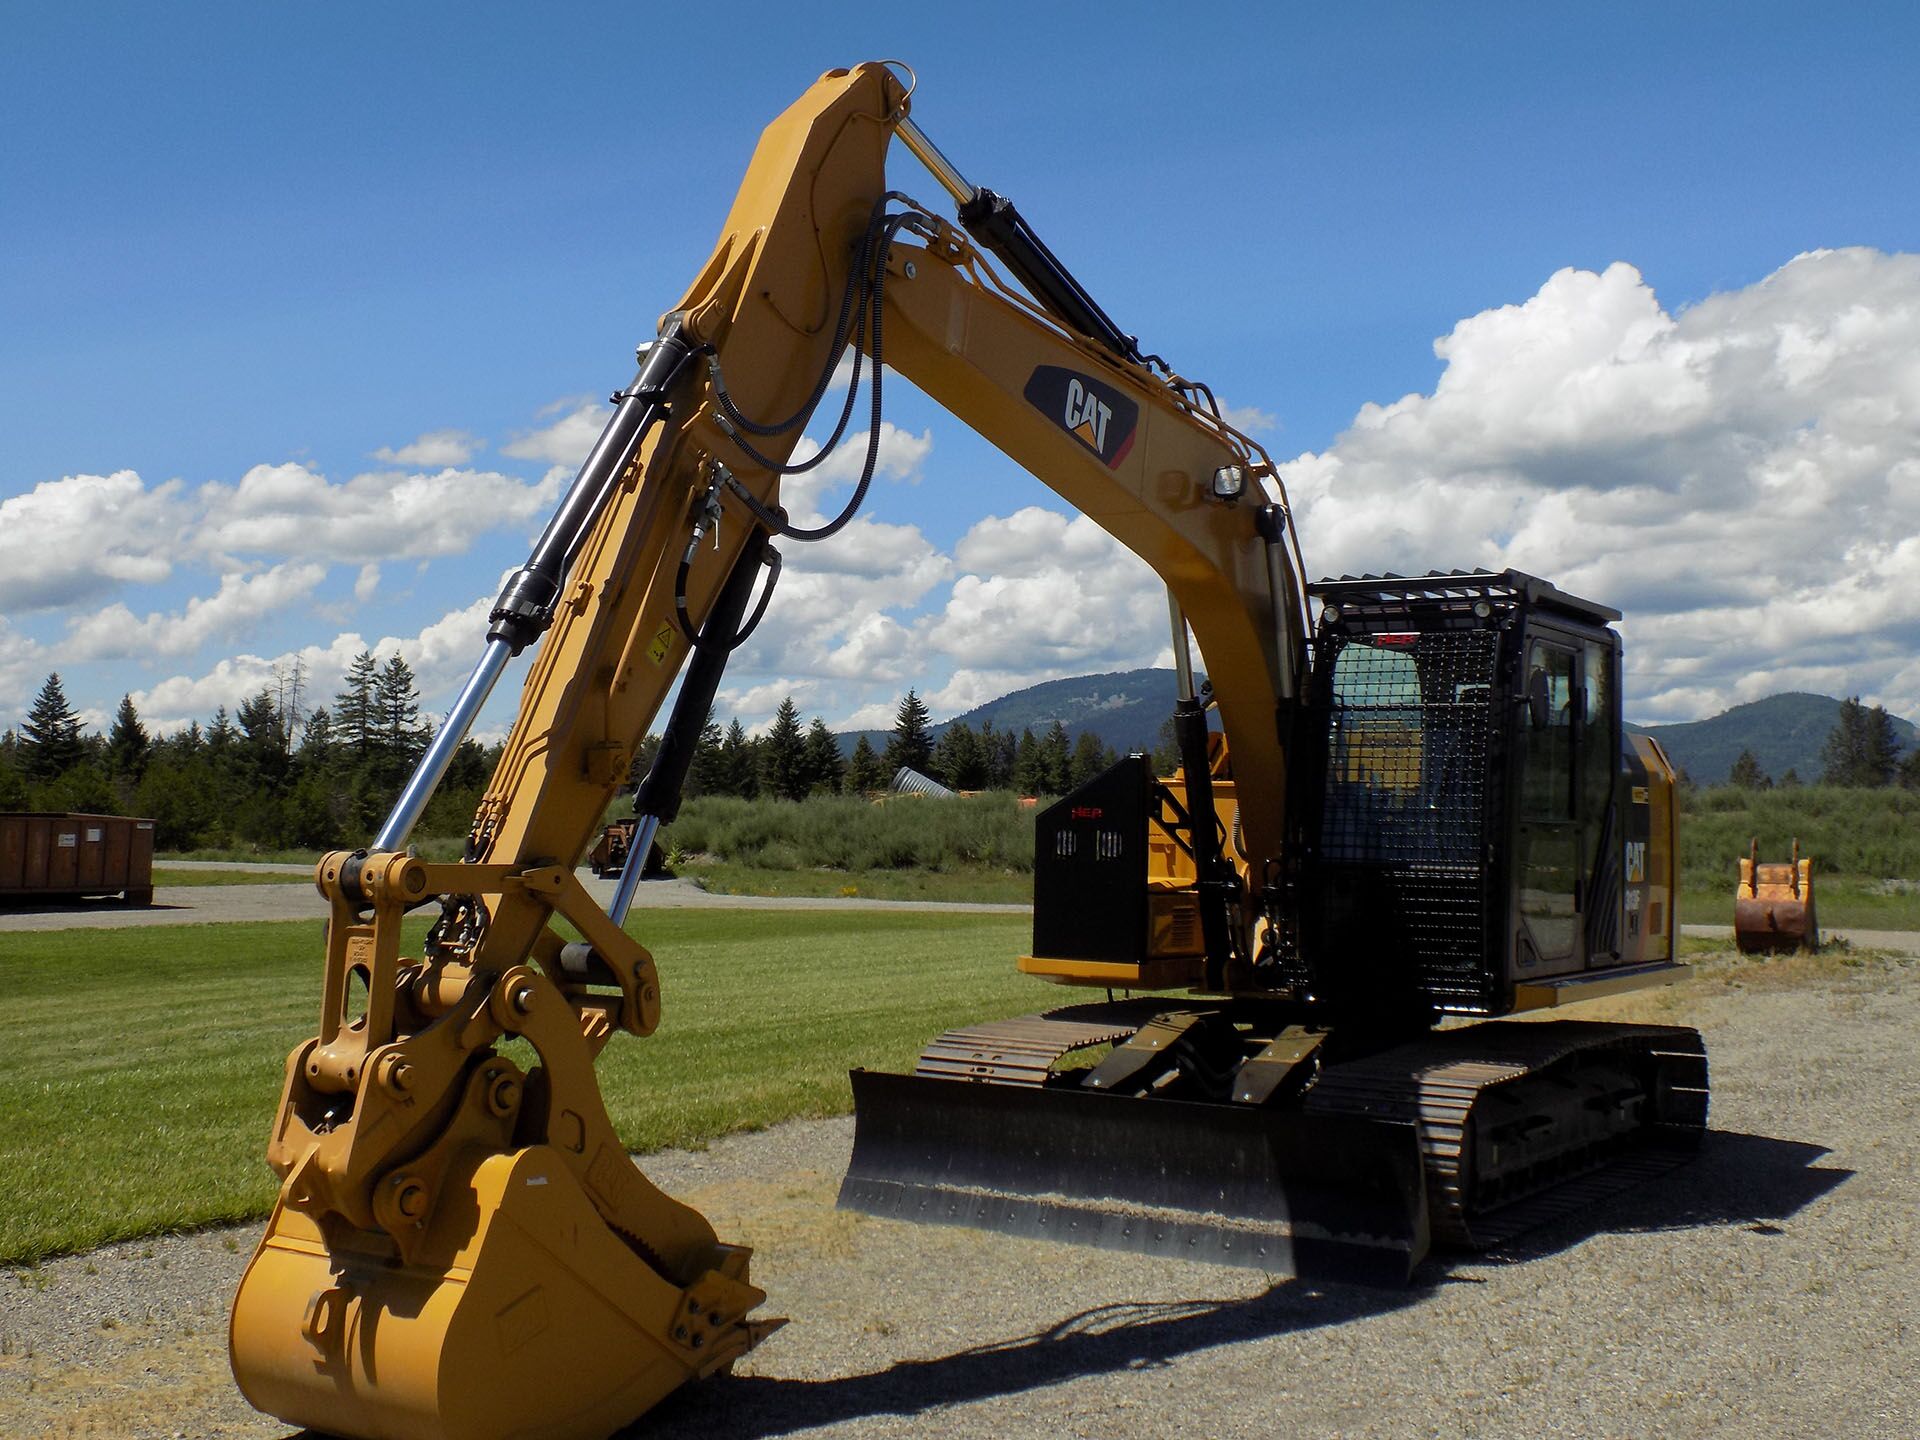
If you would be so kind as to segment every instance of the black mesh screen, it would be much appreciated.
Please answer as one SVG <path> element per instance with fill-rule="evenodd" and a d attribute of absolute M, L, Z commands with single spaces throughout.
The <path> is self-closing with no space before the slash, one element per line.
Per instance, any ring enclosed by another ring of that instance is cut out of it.
<path fill-rule="evenodd" d="M 1318 847 L 1329 923 L 1321 942 L 1343 953 L 1326 959 L 1409 981 L 1443 1008 L 1473 1011 L 1489 1007 L 1495 995 L 1488 846 L 1499 805 L 1493 766 L 1497 718 L 1494 705 L 1498 636 L 1492 629 L 1456 629 L 1422 633 L 1323 635 L 1320 661 L 1330 708 L 1324 806 Z"/>

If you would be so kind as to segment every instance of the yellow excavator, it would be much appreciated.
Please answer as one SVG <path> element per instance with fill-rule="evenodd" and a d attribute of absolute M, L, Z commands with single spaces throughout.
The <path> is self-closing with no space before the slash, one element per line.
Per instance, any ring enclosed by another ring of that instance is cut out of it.
<path fill-rule="evenodd" d="M 1197 383 L 1123 333 L 1001 195 L 968 183 L 911 119 L 905 67 L 872 62 L 825 75 L 765 130 L 710 260 L 665 317 L 558 510 L 500 596 L 477 667 L 371 847 L 322 857 L 315 881 L 330 905 L 319 1033 L 291 1054 L 268 1154 L 283 1186 L 232 1307 L 230 1358 L 246 1398 L 286 1422 L 366 1440 L 604 1437 L 689 1380 L 723 1371 L 781 1322 L 760 1318 L 746 1252 L 645 1179 L 614 1132 L 595 1080 L 595 1056 L 619 1032 L 646 1037 L 661 1020 L 662 975 L 623 925 L 642 867 L 629 864 L 604 908 L 574 874 L 643 737 L 679 680 L 657 759 L 636 794 L 640 852 L 669 821 L 726 660 L 767 611 L 784 546 L 829 539 L 861 505 L 875 467 L 886 367 L 908 378 L 1146 561 L 1166 583 L 1178 673 L 1176 775 L 1132 756 L 1039 815 L 1032 974 L 1098 993 L 1040 1016 L 938 1036 L 909 1077 L 855 1072 L 856 1144 L 841 1203 L 870 1212 L 1315 1274 L 1402 1280 L 1433 1243 L 1480 1244 L 1671 1161 L 1705 1124 L 1705 1053 L 1692 1029 L 1497 1018 L 1674 978 L 1673 771 L 1652 741 L 1622 738 L 1616 613 L 1511 570 L 1307 581 L 1275 466 Z M 513 727 L 458 864 L 417 859 L 406 842 L 453 752 L 512 657 L 537 644 Z M 864 369 L 870 399 L 864 469 L 843 512 L 802 527 L 779 506 L 779 484 L 847 442 Z M 885 160 L 898 138 L 958 207 L 954 219 L 889 188 Z M 854 373 L 824 449 L 796 464 L 793 449 L 850 348 Z M 433 911 L 424 944 L 402 942 L 403 921 Z"/>

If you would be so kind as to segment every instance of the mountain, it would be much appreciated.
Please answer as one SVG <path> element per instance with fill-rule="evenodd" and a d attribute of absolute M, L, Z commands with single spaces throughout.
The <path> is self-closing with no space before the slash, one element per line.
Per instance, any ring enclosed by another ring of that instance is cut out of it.
<path fill-rule="evenodd" d="M 1090 729 L 1121 755 L 1134 750 L 1151 751 L 1158 742 L 1160 727 L 1173 713 L 1176 674 L 1170 669 L 1147 668 L 1049 681 L 1013 692 L 931 727 L 936 740 L 950 724 L 963 722 L 977 730 L 989 720 L 996 731 L 1018 733 L 1029 727 L 1038 737 L 1058 719 L 1074 741 Z M 863 733 L 876 750 L 884 750 L 891 729 L 846 732 L 836 736 L 843 752 L 849 755 Z"/>
<path fill-rule="evenodd" d="M 1651 735 L 1661 743 L 1676 766 L 1701 785 L 1723 784 L 1742 750 L 1751 750 L 1763 771 L 1777 782 L 1792 768 L 1803 783 L 1817 783 L 1824 768 L 1823 747 L 1837 721 L 1841 700 L 1804 692 L 1786 692 L 1741 705 L 1701 721 L 1649 726 L 1628 725 L 1628 729 Z M 1896 716 L 1892 725 L 1904 752 L 1920 742 L 1920 731 L 1912 722 Z"/>

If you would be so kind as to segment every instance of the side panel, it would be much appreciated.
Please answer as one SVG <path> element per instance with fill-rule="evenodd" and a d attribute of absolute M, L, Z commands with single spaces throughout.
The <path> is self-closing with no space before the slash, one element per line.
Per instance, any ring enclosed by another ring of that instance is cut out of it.
<path fill-rule="evenodd" d="M 1674 959 L 1676 952 L 1677 921 L 1676 906 L 1677 819 L 1675 770 L 1656 740 L 1643 735 L 1630 735 L 1624 808 L 1628 817 L 1625 859 L 1625 959 L 1627 964 Z"/>

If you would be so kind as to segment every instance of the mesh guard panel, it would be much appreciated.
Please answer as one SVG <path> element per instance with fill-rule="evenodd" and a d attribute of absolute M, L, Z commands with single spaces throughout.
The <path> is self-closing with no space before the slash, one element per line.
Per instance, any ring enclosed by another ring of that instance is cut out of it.
<path fill-rule="evenodd" d="M 1318 848 L 1328 923 L 1324 939 L 1352 984 L 1408 983 L 1440 1008 L 1477 1014 L 1493 1008 L 1496 988 L 1493 881 L 1487 861 L 1499 804 L 1494 778 L 1498 636 L 1492 629 L 1456 629 L 1421 633 L 1325 635 L 1322 659 L 1330 678 L 1325 794 Z"/>

